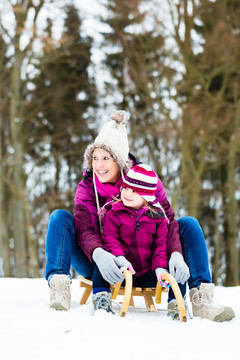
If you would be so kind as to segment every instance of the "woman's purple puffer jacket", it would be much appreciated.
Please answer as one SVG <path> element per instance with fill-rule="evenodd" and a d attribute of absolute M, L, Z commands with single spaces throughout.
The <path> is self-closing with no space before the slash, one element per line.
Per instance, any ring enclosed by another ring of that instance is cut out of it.
<path fill-rule="evenodd" d="M 101 240 L 97 210 L 96 199 L 94 191 L 92 173 L 85 172 L 84 178 L 78 185 L 75 197 L 74 216 L 74 221 L 76 233 L 76 239 L 78 244 L 83 250 L 91 262 L 92 260 L 92 254 L 95 248 L 100 247 L 104 248 Z M 174 212 L 169 202 L 168 202 L 164 188 L 159 178 L 155 196 L 163 208 L 170 223 L 168 227 L 167 246 L 168 258 L 170 258 L 172 252 L 176 251 L 182 253 L 179 234 L 179 228 L 178 223 L 174 218 Z M 109 199 L 99 195 L 99 203 L 101 208 Z"/>

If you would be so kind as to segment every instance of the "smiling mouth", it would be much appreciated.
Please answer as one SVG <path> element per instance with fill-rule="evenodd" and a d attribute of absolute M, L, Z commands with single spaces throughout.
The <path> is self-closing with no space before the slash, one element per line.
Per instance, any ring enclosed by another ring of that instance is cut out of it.
<path fill-rule="evenodd" d="M 132 201 L 132 200 L 125 197 L 124 196 L 124 200 L 128 201 Z"/>
<path fill-rule="evenodd" d="M 101 171 L 97 170 L 98 174 L 101 175 L 105 175 L 108 171 L 109 170 L 103 171 Z"/>

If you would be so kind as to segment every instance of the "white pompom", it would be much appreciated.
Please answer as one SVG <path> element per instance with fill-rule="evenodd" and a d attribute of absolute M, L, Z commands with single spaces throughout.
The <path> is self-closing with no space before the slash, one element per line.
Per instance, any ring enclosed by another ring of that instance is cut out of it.
<path fill-rule="evenodd" d="M 119 110 L 115 112 L 114 112 L 111 117 L 111 120 L 113 120 L 117 123 L 121 124 L 126 125 L 128 120 L 129 120 L 130 116 L 131 115 L 127 112 L 123 110 Z"/>

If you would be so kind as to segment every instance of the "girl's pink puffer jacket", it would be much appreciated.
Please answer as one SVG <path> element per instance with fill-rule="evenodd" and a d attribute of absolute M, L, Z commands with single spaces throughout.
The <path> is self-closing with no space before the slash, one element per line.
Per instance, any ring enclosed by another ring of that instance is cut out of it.
<path fill-rule="evenodd" d="M 151 214 L 149 210 L 137 220 L 136 216 L 131 210 L 124 206 L 122 202 L 116 202 L 113 206 L 106 214 L 103 220 L 103 230 L 102 239 L 106 250 L 117 256 L 123 255 L 132 264 L 137 276 L 140 276 L 150 270 L 154 271 L 158 267 L 168 268 L 167 243 L 167 221 L 162 211 L 158 211 Z"/>

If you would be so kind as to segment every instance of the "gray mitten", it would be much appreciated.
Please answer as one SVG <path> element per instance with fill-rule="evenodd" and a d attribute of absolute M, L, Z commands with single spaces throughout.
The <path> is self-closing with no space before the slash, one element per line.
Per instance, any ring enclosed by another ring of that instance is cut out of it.
<path fill-rule="evenodd" d="M 118 263 L 119 267 L 120 265 L 121 270 L 123 270 L 125 268 L 131 271 L 133 275 L 134 273 L 135 275 L 135 270 L 133 268 L 132 264 L 122 255 L 121 255 L 117 257 Z"/>
<path fill-rule="evenodd" d="M 168 286 L 168 282 L 163 280 L 162 279 L 162 275 L 165 273 L 167 273 L 167 270 L 164 268 L 159 268 L 161 267 L 157 268 L 156 267 L 155 272 L 156 276 L 160 286 L 162 287 L 166 287 Z"/>
<path fill-rule="evenodd" d="M 179 283 L 184 284 L 188 279 L 190 275 L 189 269 L 185 262 L 184 261 L 183 256 L 178 252 L 173 252 L 171 255 L 169 262 L 169 270 L 170 274 L 174 277 L 178 284 Z"/>
<path fill-rule="evenodd" d="M 110 253 L 99 247 L 99 248 L 94 249 L 92 257 L 98 267 L 99 270 L 104 279 L 111 284 L 112 284 L 124 281 L 124 276 L 122 272 L 119 268 L 118 260 L 115 256 Z"/>

